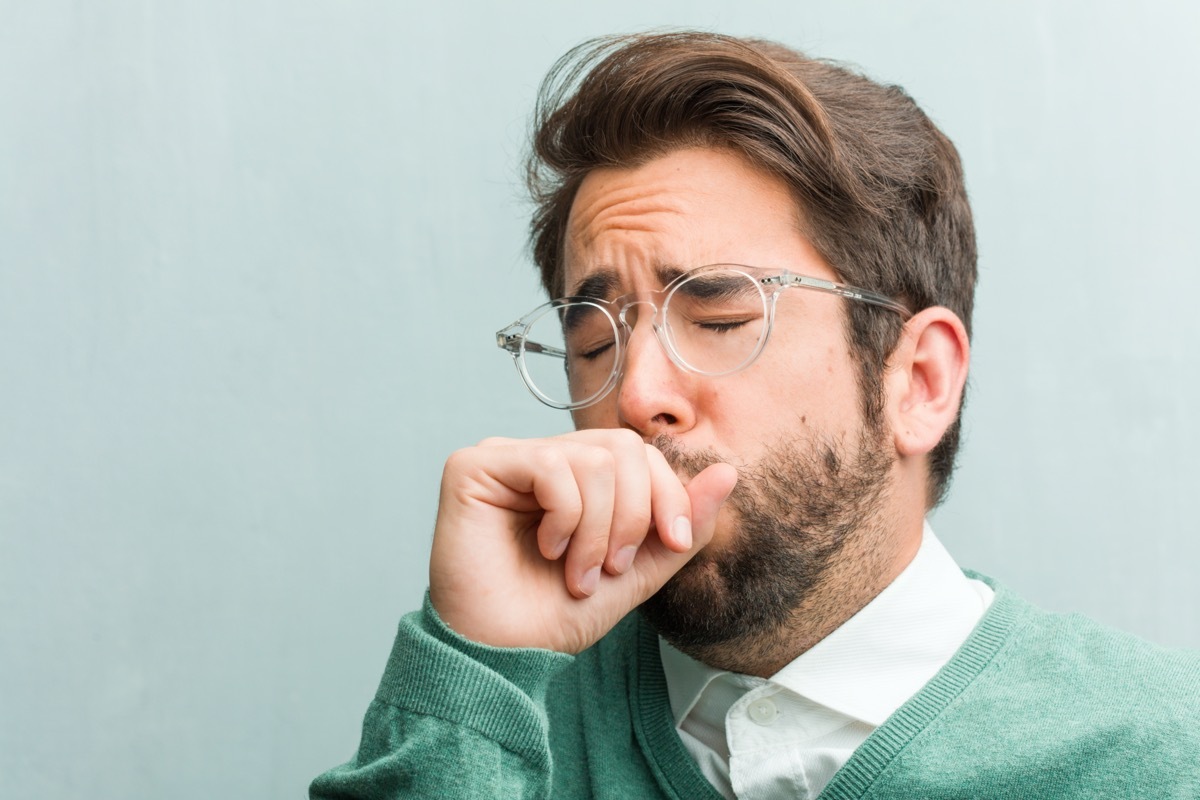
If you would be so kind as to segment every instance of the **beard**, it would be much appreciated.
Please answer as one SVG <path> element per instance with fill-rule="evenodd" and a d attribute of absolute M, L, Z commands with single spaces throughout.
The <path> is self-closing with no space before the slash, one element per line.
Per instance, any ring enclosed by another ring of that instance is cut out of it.
<path fill-rule="evenodd" d="M 712 663 L 717 653 L 744 647 L 767 651 L 800 611 L 818 618 L 839 613 L 828 605 L 830 571 L 848 545 L 878 521 L 889 483 L 887 479 L 895 457 L 885 448 L 886 437 L 880 426 L 867 424 L 854 451 L 849 453 L 843 442 L 818 439 L 786 441 L 768 450 L 756 463 L 739 468 L 739 480 L 724 507 L 734 515 L 735 531 L 719 549 L 705 548 L 641 606 L 642 615 L 668 643 L 697 659 Z M 673 438 L 662 436 L 653 442 L 678 474 L 694 476 L 710 464 L 726 460 L 711 450 L 684 451 Z"/>

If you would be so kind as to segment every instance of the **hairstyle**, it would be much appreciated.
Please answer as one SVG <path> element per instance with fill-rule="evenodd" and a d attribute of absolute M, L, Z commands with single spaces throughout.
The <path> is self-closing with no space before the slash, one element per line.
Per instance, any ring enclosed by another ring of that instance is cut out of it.
<path fill-rule="evenodd" d="M 563 244 L 571 206 L 582 180 L 596 167 L 634 167 L 683 147 L 713 147 L 733 152 L 787 183 L 801 210 L 803 232 L 841 280 L 903 300 L 915 311 L 940 304 L 957 314 L 970 334 L 976 267 L 975 233 L 957 150 L 900 87 L 880 85 L 841 64 L 811 58 L 774 42 L 695 32 L 679 32 L 600 38 L 576 47 L 557 62 L 543 82 L 536 109 L 526 180 L 535 205 L 531 226 L 531 247 L 545 288 L 552 298 L 563 294 Z M 882 425 L 883 371 L 904 324 L 897 315 L 860 303 L 849 303 L 847 337 L 857 359 L 864 415 L 869 425 Z M 946 493 L 959 441 L 962 410 L 929 456 L 928 506 L 937 505 Z"/>

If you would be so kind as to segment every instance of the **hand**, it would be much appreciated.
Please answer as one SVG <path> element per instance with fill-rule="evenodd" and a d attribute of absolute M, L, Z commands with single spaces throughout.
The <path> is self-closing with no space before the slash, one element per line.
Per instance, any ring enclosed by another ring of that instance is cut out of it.
<path fill-rule="evenodd" d="M 543 648 L 576 654 L 597 641 L 631 610 L 653 594 L 711 539 L 720 506 L 737 481 L 736 469 L 726 464 L 711 465 L 684 486 L 660 452 L 626 429 L 594 429 L 538 440 L 490 439 L 451 455 L 444 470 L 430 566 L 430 593 L 433 606 L 450 627 L 469 639 L 497 646 Z"/>

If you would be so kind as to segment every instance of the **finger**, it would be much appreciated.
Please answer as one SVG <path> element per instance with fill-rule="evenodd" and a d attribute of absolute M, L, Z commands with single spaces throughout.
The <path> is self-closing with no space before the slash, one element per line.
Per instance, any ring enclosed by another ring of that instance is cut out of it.
<path fill-rule="evenodd" d="M 615 431 L 608 444 L 615 458 L 615 493 L 605 566 L 610 574 L 619 575 L 628 570 L 640 546 L 650 530 L 652 505 L 650 468 L 646 448 L 640 436 L 630 431 Z"/>
<path fill-rule="evenodd" d="M 582 514 L 582 499 L 567 455 L 560 446 L 520 443 L 509 447 L 487 446 L 463 449 L 451 455 L 444 470 L 439 512 L 439 520 L 445 515 L 468 522 L 476 517 L 473 508 L 518 512 L 541 512 L 537 533 L 537 545 L 543 556 L 554 560 L 563 551 Z"/>
<path fill-rule="evenodd" d="M 619 575 L 627 570 L 651 527 L 651 498 L 649 466 L 647 462 L 647 447 L 639 434 L 629 429 L 586 429 L 565 434 L 556 438 L 562 441 L 576 443 L 583 442 L 610 450 L 615 460 L 615 494 L 612 518 L 608 535 L 608 550 L 603 566 L 611 575 Z M 655 450 L 656 457 L 662 455 Z"/>
<path fill-rule="evenodd" d="M 636 602 L 640 603 L 655 593 L 695 555 L 711 541 L 716 525 L 717 514 L 723 502 L 736 484 L 737 470 L 728 464 L 714 464 L 705 469 L 689 482 L 686 491 L 692 506 L 692 530 L 690 547 L 680 550 L 661 535 L 645 542 L 626 577 L 636 579 Z"/>
<path fill-rule="evenodd" d="M 615 492 L 616 459 L 611 451 L 603 447 L 576 444 L 564 448 L 582 503 L 582 512 L 571 535 L 564 565 L 565 580 L 568 590 L 578 598 L 593 595 L 599 583 L 600 573 L 606 557 L 612 524 Z"/>
<path fill-rule="evenodd" d="M 495 447 L 515 444 L 519 442 L 518 440 L 506 437 L 488 437 L 478 442 L 477 447 Z"/>
<path fill-rule="evenodd" d="M 649 445 L 644 445 L 651 479 L 651 506 L 652 520 L 660 541 L 670 550 L 681 553 L 689 551 L 692 545 L 691 524 L 691 501 L 682 483 L 659 450 Z"/>
<path fill-rule="evenodd" d="M 531 449 L 514 448 L 515 452 L 497 451 L 520 460 L 518 464 L 504 463 L 510 470 L 527 470 L 528 476 L 510 473 L 500 476 L 518 484 L 515 488 L 532 494 L 536 505 L 543 513 L 536 532 L 538 548 L 543 556 L 551 560 L 559 558 L 565 550 L 583 515 L 582 491 L 575 480 L 568 454 L 558 447 L 539 446 Z"/>
<path fill-rule="evenodd" d="M 564 575 L 567 591 L 579 598 L 594 593 L 606 555 L 614 501 L 614 455 L 604 447 L 558 438 L 532 443 L 514 441 L 509 447 L 496 443 L 460 451 L 449 459 L 446 471 L 460 477 L 449 482 L 458 488 L 452 493 L 461 505 L 480 503 L 502 509 L 542 512 L 536 531 L 537 548 L 544 558 L 555 560 L 564 557 Z"/>

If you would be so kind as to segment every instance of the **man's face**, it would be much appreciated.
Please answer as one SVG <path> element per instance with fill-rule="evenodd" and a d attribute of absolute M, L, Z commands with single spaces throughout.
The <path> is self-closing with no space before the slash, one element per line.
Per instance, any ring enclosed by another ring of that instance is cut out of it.
<path fill-rule="evenodd" d="M 755 588 L 778 595 L 772 584 L 796 582 L 793 572 L 801 569 L 800 583 L 814 584 L 855 527 L 876 514 L 891 459 L 882 432 L 864 424 L 854 361 L 848 346 L 842 301 L 824 293 L 789 290 L 780 297 L 771 338 L 754 365 L 718 379 L 687 373 L 674 366 L 653 335 L 649 313 L 641 314 L 629 341 L 622 382 L 604 401 L 573 413 L 577 428 L 628 427 L 660 447 L 685 480 L 712 460 L 726 461 L 739 469 L 739 486 L 721 513 L 714 541 L 659 595 L 680 608 L 665 608 L 656 623 L 666 638 L 685 640 L 700 618 L 670 619 L 693 609 L 719 610 L 756 603 L 774 605 L 774 623 L 803 597 L 762 597 Z M 568 296 L 585 280 L 602 272 L 611 273 L 612 296 L 661 288 L 660 273 L 722 263 L 778 268 L 835 281 L 836 276 L 800 231 L 799 208 L 784 184 L 734 154 L 710 149 L 684 149 L 658 158 L 640 167 L 597 169 L 584 180 L 573 203 L 565 249 L 565 283 Z M 721 614 L 731 627 L 774 624 Z M 750 556 L 776 566 L 756 567 Z M 674 637 L 662 629 L 681 626 Z"/>
<path fill-rule="evenodd" d="M 686 450 L 711 450 L 738 468 L 753 465 L 767 450 L 783 442 L 820 435 L 836 441 L 857 442 L 862 430 L 856 368 L 846 338 L 843 306 L 837 298 L 816 292 L 789 290 L 780 298 L 771 339 L 755 363 L 740 372 L 717 378 L 686 373 L 675 366 L 656 341 L 645 313 L 630 338 L 621 385 L 600 403 L 573 413 L 576 428 L 628 427 L 650 440 L 665 435 Z M 797 204 L 781 181 L 760 171 L 736 155 L 709 149 L 678 150 L 635 169 L 598 169 L 589 174 L 578 191 L 569 220 L 565 254 L 565 293 L 570 296 L 585 279 L 602 271 L 612 272 L 617 280 L 611 296 L 662 287 L 655 272 L 662 267 L 684 270 L 708 264 L 738 264 L 791 271 L 834 281 L 837 277 L 801 233 Z"/>

